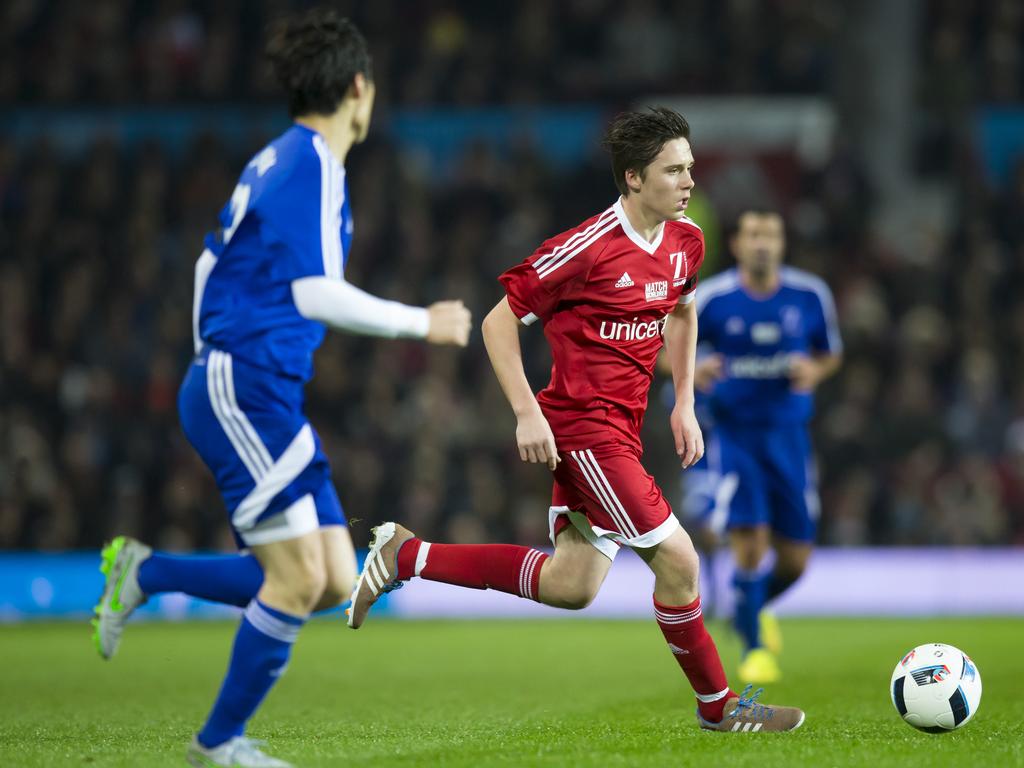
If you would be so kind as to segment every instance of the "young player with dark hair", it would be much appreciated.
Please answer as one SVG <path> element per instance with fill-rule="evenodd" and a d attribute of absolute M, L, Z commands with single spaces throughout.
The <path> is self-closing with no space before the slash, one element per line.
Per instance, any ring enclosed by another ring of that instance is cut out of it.
<path fill-rule="evenodd" d="M 492 365 L 518 420 L 517 441 L 522 461 L 546 464 L 555 477 L 549 517 L 554 556 L 522 546 L 430 544 L 391 521 L 378 527 L 350 608 L 349 626 L 359 628 L 379 595 L 417 577 L 478 589 L 492 588 L 559 608 L 581 609 L 594 599 L 620 546 L 631 546 L 655 573 L 654 613 L 667 645 L 695 691 L 700 727 L 718 731 L 787 731 L 799 727 L 805 716 L 799 709 L 759 704 L 730 690 L 714 642 L 704 626 L 698 589 L 698 556 L 657 485 L 641 464 L 640 430 L 656 358 L 664 342 L 671 360 L 677 398 L 670 422 L 683 468 L 701 457 L 704 443 L 693 410 L 693 376 L 697 331 L 693 297 L 704 248 L 702 232 L 684 213 L 694 184 L 688 124 L 679 114 L 664 108 L 622 114 L 613 121 L 605 138 L 620 199 L 604 212 L 545 242 L 532 256 L 500 277 L 507 293 L 483 322 L 483 334 Z M 519 341 L 519 329 L 540 320 L 554 357 L 551 383 L 535 398 L 525 375 Z"/>
<path fill-rule="evenodd" d="M 187 760 L 195 766 L 285 766 L 243 735 L 247 722 L 286 667 L 293 643 L 311 611 L 341 604 L 351 591 L 355 576 L 355 553 L 320 441 L 303 413 L 303 387 L 312 375 L 313 354 L 324 338 L 326 326 L 366 335 L 424 338 L 433 344 L 467 345 L 471 317 L 460 301 L 438 302 L 425 310 L 379 299 L 344 281 L 353 228 L 344 165 L 349 150 L 367 136 L 375 96 L 365 39 L 351 23 L 332 10 L 316 9 L 278 24 L 267 51 L 286 93 L 294 125 L 250 160 L 220 218 L 221 228 L 208 236 L 195 270 L 194 329 L 196 354 L 179 392 L 179 410 L 184 432 L 213 473 L 228 510 L 236 540 L 252 554 L 205 558 L 165 556 L 128 537 L 118 537 L 102 553 L 107 585 L 97 610 L 95 643 L 107 659 L 116 651 L 128 615 L 151 594 L 174 591 L 245 607 L 226 677 L 210 715 L 188 749 Z"/>
<path fill-rule="evenodd" d="M 734 622 L 746 648 L 738 676 L 747 683 L 771 683 L 782 677 L 777 659 L 782 639 L 774 617 L 762 610 L 766 604 L 786 591 L 804 572 L 812 550 L 819 510 L 815 465 L 807 425 L 813 411 L 813 393 L 819 383 L 839 370 L 842 348 L 833 298 L 825 282 L 812 274 L 784 265 L 785 229 L 782 216 L 776 211 L 749 209 L 739 215 L 730 244 L 738 265 L 703 282 L 696 296 L 701 354 L 695 368 L 695 382 L 706 412 L 707 456 L 683 477 L 686 490 L 684 516 L 716 535 L 726 531 L 737 567 L 733 579 L 737 599 Z M 770 572 L 763 563 L 770 548 L 776 560 Z"/>

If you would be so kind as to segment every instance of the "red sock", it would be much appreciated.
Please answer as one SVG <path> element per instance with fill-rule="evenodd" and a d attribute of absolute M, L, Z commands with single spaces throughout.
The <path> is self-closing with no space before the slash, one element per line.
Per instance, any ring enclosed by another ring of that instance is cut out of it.
<path fill-rule="evenodd" d="M 706 721 L 717 722 L 722 719 L 726 700 L 737 695 L 729 688 L 717 649 L 703 622 L 700 597 L 686 606 L 678 607 L 666 606 L 654 600 L 656 619 L 671 650 L 697 696 L 699 713 Z"/>
<path fill-rule="evenodd" d="M 398 554 L 398 578 L 405 580 L 417 575 L 427 579 L 475 589 L 493 589 L 538 601 L 538 595 L 541 567 L 548 555 L 528 547 L 501 544 L 483 545 L 466 545 L 432 544 L 414 538 L 404 543 Z"/>

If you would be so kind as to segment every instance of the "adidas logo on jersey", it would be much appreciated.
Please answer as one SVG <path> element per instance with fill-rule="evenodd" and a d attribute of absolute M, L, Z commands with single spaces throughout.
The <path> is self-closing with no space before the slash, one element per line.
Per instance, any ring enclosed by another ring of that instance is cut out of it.
<path fill-rule="evenodd" d="M 620 288 L 630 287 L 634 285 L 633 281 L 628 274 L 628 272 L 624 272 L 620 279 L 616 282 L 615 287 Z"/>

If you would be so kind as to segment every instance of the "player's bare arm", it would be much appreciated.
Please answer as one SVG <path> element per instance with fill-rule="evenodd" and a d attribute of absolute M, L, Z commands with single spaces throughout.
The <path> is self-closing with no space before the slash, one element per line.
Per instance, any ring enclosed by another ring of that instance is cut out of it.
<path fill-rule="evenodd" d="M 683 468 L 689 467 L 703 456 L 704 450 L 703 438 L 694 411 L 694 385 L 697 330 L 697 316 L 695 303 L 678 304 L 668 318 L 665 329 L 665 346 L 672 371 L 675 394 L 675 405 L 671 414 L 670 421 L 677 452 Z"/>
<path fill-rule="evenodd" d="M 791 357 L 789 373 L 793 390 L 800 392 L 813 392 L 821 382 L 836 373 L 841 366 L 842 360 L 841 354 L 822 354 L 811 356 L 799 354 Z"/>
<path fill-rule="evenodd" d="M 523 364 L 519 335 L 521 323 L 510 308 L 507 298 L 503 298 L 485 318 L 482 324 L 482 334 L 490 361 L 501 386 L 517 418 L 517 443 L 521 459 L 525 462 L 546 464 L 553 471 L 560 460 L 558 456 L 552 431 L 527 380 Z"/>

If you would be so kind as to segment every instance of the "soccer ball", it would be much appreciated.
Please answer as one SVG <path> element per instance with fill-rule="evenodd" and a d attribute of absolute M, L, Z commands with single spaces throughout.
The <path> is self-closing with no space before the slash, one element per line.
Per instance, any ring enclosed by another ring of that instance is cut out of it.
<path fill-rule="evenodd" d="M 905 655 L 896 666 L 891 678 L 890 693 L 894 705 L 905 722 L 918 729 L 930 733 L 943 733 L 962 727 L 974 716 L 980 703 L 982 688 L 980 673 L 973 661 L 957 648 L 945 644 L 936 643 L 918 646 Z"/>

